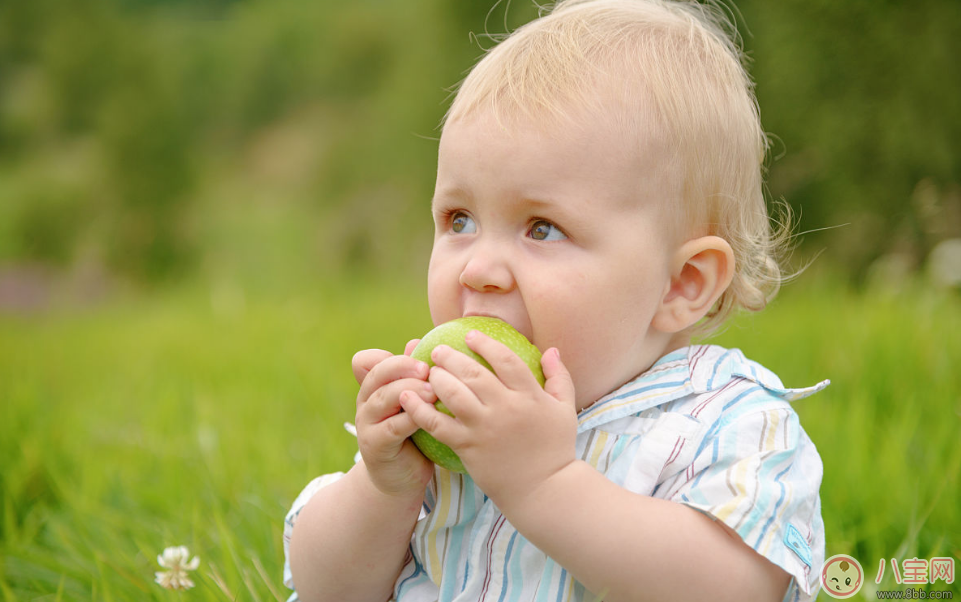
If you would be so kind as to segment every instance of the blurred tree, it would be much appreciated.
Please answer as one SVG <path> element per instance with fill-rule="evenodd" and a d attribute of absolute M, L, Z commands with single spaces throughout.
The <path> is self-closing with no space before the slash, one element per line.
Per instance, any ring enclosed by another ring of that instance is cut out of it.
<path fill-rule="evenodd" d="M 950 0 L 920 0 L 909 2 L 862 0 L 785 0 L 774 3 L 761 0 L 739 1 L 749 32 L 744 38 L 752 59 L 764 124 L 778 139 L 778 151 L 785 155 L 770 168 L 770 190 L 775 197 L 784 197 L 803 212 L 802 230 L 851 223 L 828 236 L 828 253 L 855 275 L 863 275 L 868 264 L 887 251 L 894 240 L 912 247 L 915 261 L 919 261 L 938 240 L 925 236 L 912 196 L 919 183 L 928 179 L 945 188 L 961 184 L 961 86 L 956 59 L 961 53 L 961 2 Z"/>
<path fill-rule="evenodd" d="M 16 240 L 12 241 L 23 258 L 33 262 L 60 267 L 69 263 L 78 232 L 75 226 L 79 217 L 78 212 L 82 203 L 71 196 L 77 194 L 75 190 L 50 187 L 46 189 L 38 188 L 30 191 L 24 210 L 16 216 L 13 230 Z"/>
<path fill-rule="evenodd" d="M 56 195 L 27 193 L 13 201 L 22 207 L 16 222 L 20 253 L 26 258 L 64 260 L 73 250 L 72 245 L 99 221 L 108 223 L 100 244 L 110 265 L 132 276 L 152 280 L 185 267 L 191 253 L 179 224 L 191 185 L 191 139 L 178 106 L 179 95 L 159 67 L 168 48 L 153 47 L 143 25 L 120 13 L 110 0 L 80 0 L 66 4 L 42 0 L 35 5 L 44 17 L 38 25 L 35 12 L 20 9 L 9 16 L 23 19 L 34 36 L 29 42 L 19 40 L 16 28 L 9 28 L 4 46 L 19 49 L 9 61 L 4 61 L 7 73 L 36 72 L 51 100 L 44 124 L 34 123 L 34 157 L 27 157 L 23 171 L 30 171 L 32 161 L 48 161 L 47 156 L 79 139 L 91 137 L 97 140 L 88 151 L 97 155 L 103 171 L 91 174 L 89 183 L 71 182 L 75 189 L 61 191 Z"/>
<path fill-rule="evenodd" d="M 502 35 L 534 17 L 540 9 L 535 3 L 486 0 L 333 1 L 269 0 L 0 0 L 0 235 L 0 262 L 42 261 L 69 267 L 74 254 L 95 252 L 116 270 L 148 281 L 188 272 L 210 255 L 248 263 L 251 256 L 271 257 L 272 262 L 346 269 L 410 270 L 429 245 L 428 207 L 435 165 L 437 128 L 452 89 L 482 53 Z M 954 61 L 961 52 L 961 3 L 954 0 L 879 1 L 875 0 L 740 0 L 738 21 L 750 56 L 765 127 L 776 137 L 769 181 L 771 196 L 788 200 L 802 215 L 801 230 L 853 224 L 812 239 L 855 276 L 892 248 L 907 249 L 916 265 L 941 238 L 961 235 L 961 224 L 951 226 L 961 203 L 961 84 Z M 277 228 L 303 238 L 253 236 L 267 206 L 276 207 Z"/>

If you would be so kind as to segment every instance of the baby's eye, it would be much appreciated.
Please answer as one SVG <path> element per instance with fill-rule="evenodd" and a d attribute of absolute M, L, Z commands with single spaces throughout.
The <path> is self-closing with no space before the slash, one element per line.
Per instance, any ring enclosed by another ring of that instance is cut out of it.
<path fill-rule="evenodd" d="M 457 234 L 468 234 L 475 233 L 477 228 L 474 219 L 466 213 L 458 211 L 452 214 L 451 219 L 451 231 Z"/>
<path fill-rule="evenodd" d="M 544 241 L 553 241 L 566 239 L 567 237 L 562 231 L 553 224 L 545 220 L 537 220 L 532 225 L 529 232 L 529 236 L 535 240 Z"/>

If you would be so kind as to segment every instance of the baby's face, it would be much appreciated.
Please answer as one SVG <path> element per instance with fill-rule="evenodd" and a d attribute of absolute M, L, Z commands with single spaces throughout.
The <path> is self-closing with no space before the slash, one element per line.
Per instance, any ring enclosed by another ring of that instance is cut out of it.
<path fill-rule="evenodd" d="M 491 114 L 479 113 L 446 125 L 440 144 L 436 187 L 432 207 L 436 231 L 429 271 L 428 299 L 434 324 L 468 315 L 492 315 L 507 321 L 543 349 L 557 347 L 574 380 L 579 410 L 648 368 L 671 345 L 671 333 L 658 332 L 651 324 L 669 287 L 677 247 L 663 209 L 664 204 L 680 198 L 680 186 L 665 167 L 665 153 L 651 143 L 639 144 L 613 125 L 593 123 L 588 127 L 541 128 L 529 123 L 512 123 L 506 131 Z"/>

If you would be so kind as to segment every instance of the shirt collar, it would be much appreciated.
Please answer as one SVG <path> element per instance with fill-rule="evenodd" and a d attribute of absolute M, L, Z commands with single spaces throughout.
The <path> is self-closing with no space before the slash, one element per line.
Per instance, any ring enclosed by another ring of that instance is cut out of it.
<path fill-rule="evenodd" d="M 691 381 L 687 347 L 665 355 L 647 370 L 636 378 L 601 398 L 595 403 L 581 411 L 578 417 L 579 423 L 579 431 L 583 432 L 599 425 L 632 415 L 682 397 L 694 391 Z"/>
<path fill-rule="evenodd" d="M 774 395 L 790 401 L 806 397 L 825 388 L 830 382 L 825 380 L 812 387 L 796 389 L 785 388 L 778 377 L 774 373 L 755 362 L 746 359 L 741 351 L 712 345 L 697 345 L 682 348 L 663 356 L 646 371 L 631 381 L 605 396 L 580 412 L 578 431 L 582 432 L 603 424 L 665 404 L 691 394 L 700 394 L 718 390 L 737 378 L 753 381 Z"/>

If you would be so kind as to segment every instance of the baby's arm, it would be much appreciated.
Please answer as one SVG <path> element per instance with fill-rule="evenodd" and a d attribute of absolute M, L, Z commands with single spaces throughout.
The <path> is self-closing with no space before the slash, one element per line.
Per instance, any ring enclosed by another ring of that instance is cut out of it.
<path fill-rule="evenodd" d="M 294 584 L 301 601 L 368 601 L 385 602 L 390 596 L 396 579 L 403 567 L 412 532 L 423 498 L 423 488 L 419 495 L 401 496 L 385 495 L 374 487 L 362 462 L 355 465 L 344 477 L 315 494 L 298 516 L 290 544 L 290 565 Z"/>
<path fill-rule="evenodd" d="M 385 351 L 369 350 L 356 354 L 353 363 L 354 372 L 361 384 L 357 405 L 357 423 L 358 441 L 363 459 L 341 479 L 317 492 L 297 516 L 290 544 L 290 565 L 294 584 L 301 600 L 365 600 L 383 602 L 391 596 L 394 583 L 404 564 L 412 532 L 423 502 L 426 486 L 432 474 L 432 464 L 418 452 L 408 438 L 417 428 L 400 409 L 398 397 L 402 391 L 416 391 L 426 403 L 435 399 L 426 384 L 427 366 L 406 356 L 395 356 Z"/>
<path fill-rule="evenodd" d="M 782 599 L 789 585 L 789 575 L 745 544 L 736 534 L 697 511 L 678 503 L 633 493 L 616 485 L 585 462 L 575 461 L 526 492 L 505 493 L 504 499 L 496 502 L 504 514 L 527 539 L 568 570 L 591 591 L 608 601 L 627 600 L 752 600 L 777 602 Z"/>

